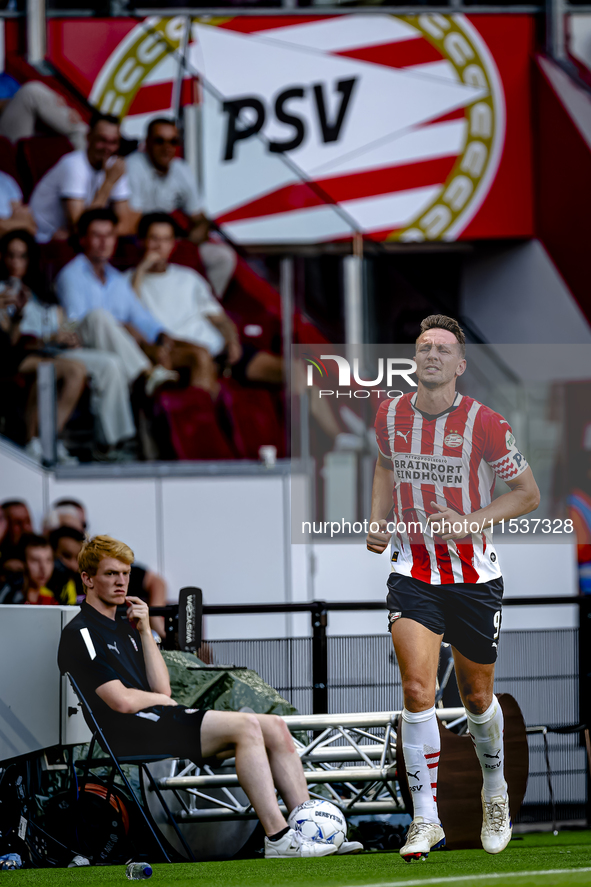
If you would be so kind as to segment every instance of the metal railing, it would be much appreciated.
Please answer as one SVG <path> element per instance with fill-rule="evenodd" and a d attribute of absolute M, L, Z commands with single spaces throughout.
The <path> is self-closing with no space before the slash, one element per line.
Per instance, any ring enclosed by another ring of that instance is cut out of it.
<path fill-rule="evenodd" d="M 581 733 L 569 731 L 591 721 L 591 598 L 575 596 L 505 598 L 504 605 L 526 607 L 576 605 L 579 610 L 579 627 L 550 630 L 502 631 L 495 680 L 495 692 L 508 692 L 517 699 L 529 729 L 530 777 L 521 821 L 563 821 L 588 817 L 587 762 Z M 387 611 L 381 601 L 316 601 L 287 604 L 204 605 L 203 614 L 209 616 L 309 612 L 312 636 L 299 638 L 206 640 L 210 667 L 232 663 L 254 670 L 298 710 L 306 724 L 312 717 L 320 730 L 328 717 L 347 711 L 354 717 L 373 712 L 401 710 L 403 702 L 401 683 L 393 648 L 387 633 L 375 636 L 330 636 L 327 631 L 331 612 Z M 170 647 L 175 635 L 175 607 L 153 611 L 167 616 Z M 459 700 L 452 697 L 456 687 L 450 685 L 451 696 L 442 700 L 446 707 L 457 705 Z"/>

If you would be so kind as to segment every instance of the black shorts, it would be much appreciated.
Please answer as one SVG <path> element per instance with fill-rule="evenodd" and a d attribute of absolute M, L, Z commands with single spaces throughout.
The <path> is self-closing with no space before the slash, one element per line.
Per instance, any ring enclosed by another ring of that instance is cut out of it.
<path fill-rule="evenodd" d="M 215 359 L 219 366 L 222 373 L 229 368 L 229 373 L 235 381 L 244 386 L 248 386 L 251 384 L 246 374 L 248 366 L 253 358 L 260 351 L 250 342 L 241 343 L 242 349 L 242 354 L 240 358 L 236 363 L 229 367 L 227 365 L 227 352 L 225 350 L 219 355 Z"/>
<path fill-rule="evenodd" d="M 416 579 L 391 572 L 388 583 L 387 607 L 389 611 L 389 631 L 396 619 L 403 617 L 418 622 L 434 633 L 444 635 L 444 642 L 449 643 L 471 661 L 482 664 L 490 664 L 496 662 L 502 615 L 502 599 L 504 586 L 502 577 L 483 583 L 464 583 L 440 585 L 431 585 Z"/>
<path fill-rule="evenodd" d="M 179 704 L 178 706 L 154 706 L 136 714 L 120 715 L 117 723 L 104 728 L 105 735 L 115 754 L 119 756 L 156 755 L 166 755 L 190 760 L 197 765 L 202 764 L 201 741 L 201 726 L 206 710 L 188 708 Z"/>

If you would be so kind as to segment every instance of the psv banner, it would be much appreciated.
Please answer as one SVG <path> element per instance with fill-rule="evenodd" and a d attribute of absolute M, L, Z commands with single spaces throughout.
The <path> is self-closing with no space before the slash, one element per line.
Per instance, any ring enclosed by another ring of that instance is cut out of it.
<path fill-rule="evenodd" d="M 92 47 L 82 41 L 89 22 L 50 22 L 50 59 L 83 89 L 95 106 L 124 118 L 124 133 L 141 137 L 149 118 L 170 110 L 175 77 L 183 75 L 182 102 L 201 101 L 201 168 L 205 209 L 234 241 L 247 244 L 311 243 L 349 238 L 356 233 L 379 240 L 420 241 L 532 235 L 528 61 L 534 32 L 531 18 L 524 16 L 474 16 L 429 14 L 405 16 L 366 13 L 337 16 L 239 16 L 224 18 L 149 18 L 139 23 L 130 20 L 92 21 Z M 199 97 L 191 87 L 199 82 Z"/>

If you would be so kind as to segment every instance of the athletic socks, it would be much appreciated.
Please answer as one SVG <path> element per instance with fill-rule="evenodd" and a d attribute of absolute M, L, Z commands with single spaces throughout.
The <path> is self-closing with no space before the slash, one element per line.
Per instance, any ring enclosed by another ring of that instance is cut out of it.
<path fill-rule="evenodd" d="M 277 833 L 267 836 L 271 842 L 275 842 L 281 840 L 287 833 L 291 827 L 287 826 Z"/>
<path fill-rule="evenodd" d="M 476 752 L 483 774 L 483 784 L 485 801 L 490 801 L 493 797 L 507 794 L 507 785 L 504 778 L 504 757 L 503 734 L 504 722 L 502 710 L 498 702 L 497 697 L 493 695 L 493 700 L 489 708 L 481 716 L 466 711 L 469 730 L 472 737 Z"/>
<path fill-rule="evenodd" d="M 439 816 L 437 806 L 437 776 L 440 752 L 440 737 L 434 706 L 425 711 L 415 713 L 402 709 L 402 743 L 404 760 L 414 811 L 414 818 L 421 815 L 427 822 L 439 823 Z"/>

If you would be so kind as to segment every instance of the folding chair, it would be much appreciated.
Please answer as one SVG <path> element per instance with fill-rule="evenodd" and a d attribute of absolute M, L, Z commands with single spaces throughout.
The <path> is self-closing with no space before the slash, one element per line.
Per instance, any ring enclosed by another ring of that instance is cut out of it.
<path fill-rule="evenodd" d="M 66 674 L 86 716 L 86 720 L 93 733 L 87 758 L 84 764 L 84 782 L 88 779 L 89 771 L 93 768 L 108 766 L 108 758 L 92 758 L 96 743 L 107 753 L 111 761 L 111 776 L 108 787 L 107 804 L 109 801 L 116 773 L 118 773 L 150 833 L 161 851 L 166 862 L 172 861 L 134 789 L 123 771 L 122 766 L 131 764 L 137 766 L 142 774 L 147 778 L 151 789 L 155 792 L 171 826 L 172 826 L 191 861 L 196 861 L 195 856 L 182 833 L 175 818 L 158 787 L 147 765 L 151 763 L 168 759 L 172 755 L 146 755 L 118 756 L 114 753 L 96 719 L 90 705 L 71 674 Z"/>

